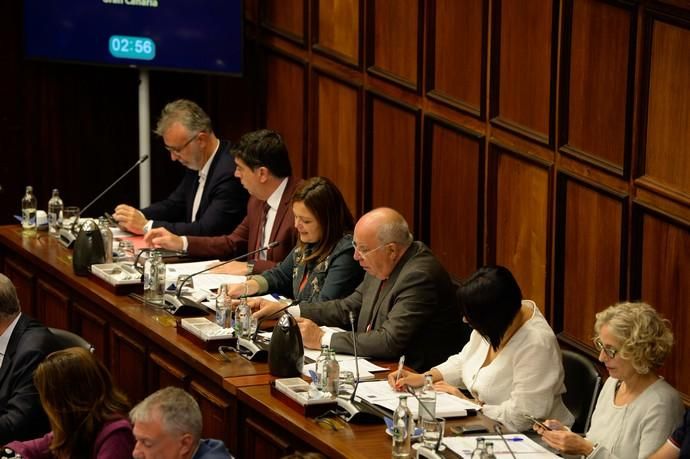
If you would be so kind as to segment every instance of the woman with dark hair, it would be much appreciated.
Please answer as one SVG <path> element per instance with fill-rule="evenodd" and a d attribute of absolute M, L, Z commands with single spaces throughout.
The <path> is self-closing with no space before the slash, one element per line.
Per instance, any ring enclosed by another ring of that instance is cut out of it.
<path fill-rule="evenodd" d="M 125 396 L 113 386 L 110 375 L 104 365 L 85 349 L 74 347 L 52 353 L 38 366 L 34 374 L 34 383 L 38 391 L 42 405 L 50 421 L 51 431 L 41 438 L 24 442 L 13 442 L 6 445 L 26 458 L 117 459 L 131 458 L 135 442 L 132 432 L 132 428 L 127 416 L 129 405 Z"/>
<path fill-rule="evenodd" d="M 228 293 L 234 296 L 263 294 L 268 292 L 280 294 L 286 297 L 307 302 L 318 302 L 345 297 L 354 291 L 363 278 L 363 271 L 353 257 L 352 233 L 354 226 L 354 220 L 341 193 L 334 183 L 324 177 L 314 177 L 307 180 L 298 188 L 293 196 L 292 204 L 299 241 L 297 245 L 283 261 L 275 267 L 259 275 L 249 276 L 245 283 L 233 284 L 228 285 Z"/>
<path fill-rule="evenodd" d="M 469 341 L 460 352 L 426 373 L 432 375 L 436 390 L 467 398 L 457 387 L 465 389 L 477 403 L 483 404 L 483 413 L 517 431 L 528 430 L 533 423 L 525 416 L 559 419 L 563 424 L 572 425 L 574 418 L 563 403 L 561 396 L 565 391 L 561 352 L 554 333 L 533 301 L 523 300 L 519 286 L 509 270 L 500 266 L 482 267 L 460 285 L 457 297 L 464 312 L 464 319 L 473 329 Z M 424 384 L 424 375 L 403 371 L 401 379 L 396 378 L 396 371 L 388 376 L 389 383 L 400 390 L 406 385 L 415 387 Z"/>

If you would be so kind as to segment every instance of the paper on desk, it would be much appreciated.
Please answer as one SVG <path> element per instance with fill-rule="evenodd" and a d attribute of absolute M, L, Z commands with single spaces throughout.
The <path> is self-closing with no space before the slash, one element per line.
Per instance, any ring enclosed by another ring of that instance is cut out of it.
<path fill-rule="evenodd" d="M 397 409 L 400 393 L 391 388 L 387 381 L 380 381 L 366 382 L 358 386 L 358 396 L 370 402 L 392 411 Z M 467 416 L 467 409 L 481 410 L 480 406 L 467 400 L 442 392 L 437 392 L 436 416 L 449 418 Z M 408 406 L 415 417 L 418 415 L 418 403 L 415 397 L 408 397 Z"/>
<path fill-rule="evenodd" d="M 181 263 L 171 263 L 166 265 L 168 275 L 172 274 L 175 275 L 190 275 L 200 271 L 220 262 L 220 260 L 216 259 L 217 260 L 195 262 Z M 244 276 L 242 276 L 242 281 L 244 281 Z"/>
<path fill-rule="evenodd" d="M 358 357 L 359 375 L 359 381 L 373 380 L 376 376 L 372 372 L 385 371 L 389 369 L 379 366 L 361 357 Z M 349 371 L 355 375 L 357 374 L 354 356 L 343 354 L 336 354 L 336 360 L 339 362 L 340 372 Z M 305 376 L 309 376 L 309 370 L 315 371 L 316 363 L 310 363 L 303 366 L 303 373 Z M 305 356 L 313 351 L 305 349 Z M 313 360 L 319 357 L 317 352 L 317 356 Z"/>
<path fill-rule="evenodd" d="M 505 434 L 505 438 L 514 454 L 537 459 L 559 458 L 560 457 L 550 452 L 523 434 Z M 456 436 L 454 437 L 445 437 L 443 443 L 454 452 L 463 458 L 471 458 L 472 452 L 476 445 L 476 436 Z M 482 435 L 485 441 L 494 443 L 494 453 L 497 458 L 511 458 L 512 456 L 506 447 L 501 437 L 495 435 L 493 436 Z"/>

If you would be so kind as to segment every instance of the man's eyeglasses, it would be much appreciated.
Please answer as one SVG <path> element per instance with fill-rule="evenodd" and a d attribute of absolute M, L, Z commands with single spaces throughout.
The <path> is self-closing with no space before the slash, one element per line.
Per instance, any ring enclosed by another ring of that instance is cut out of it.
<path fill-rule="evenodd" d="M 619 350 L 609 346 L 605 346 L 599 337 L 595 337 L 593 341 L 596 348 L 600 352 L 604 352 L 609 359 L 614 359 L 618 353 Z"/>
<path fill-rule="evenodd" d="M 360 254 L 361 258 L 365 258 L 372 253 L 389 244 L 390 243 L 385 243 L 381 244 L 375 248 L 367 250 L 368 249 L 361 249 L 356 241 L 353 238 L 352 243 L 352 245 L 355 251 L 356 252 Z"/>
<path fill-rule="evenodd" d="M 192 142 L 196 139 L 197 139 L 200 133 L 196 133 L 180 147 L 172 147 L 164 144 L 164 148 L 169 152 L 176 155 L 180 155 L 181 152 Z"/>

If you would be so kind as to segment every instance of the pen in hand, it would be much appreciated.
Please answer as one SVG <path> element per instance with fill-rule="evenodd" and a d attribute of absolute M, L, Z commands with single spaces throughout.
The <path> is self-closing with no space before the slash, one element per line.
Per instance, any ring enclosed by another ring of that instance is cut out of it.
<path fill-rule="evenodd" d="M 405 360 L 405 355 L 402 355 L 399 360 L 398 365 L 398 367 L 396 377 L 396 387 L 398 384 L 398 382 L 402 375 L 402 371 L 404 366 Z"/>

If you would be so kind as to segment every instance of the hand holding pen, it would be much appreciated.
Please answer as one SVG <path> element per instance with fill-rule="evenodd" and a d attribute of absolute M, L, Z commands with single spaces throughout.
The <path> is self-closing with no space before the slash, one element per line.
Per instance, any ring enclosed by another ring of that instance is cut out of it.
<path fill-rule="evenodd" d="M 396 382 L 395 380 L 396 386 L 397 386 L 400 379 L 401 378 L 404 365 L 405 361 L 405 355 L 402 355 L 399 360 L 396 377 Z"/>

